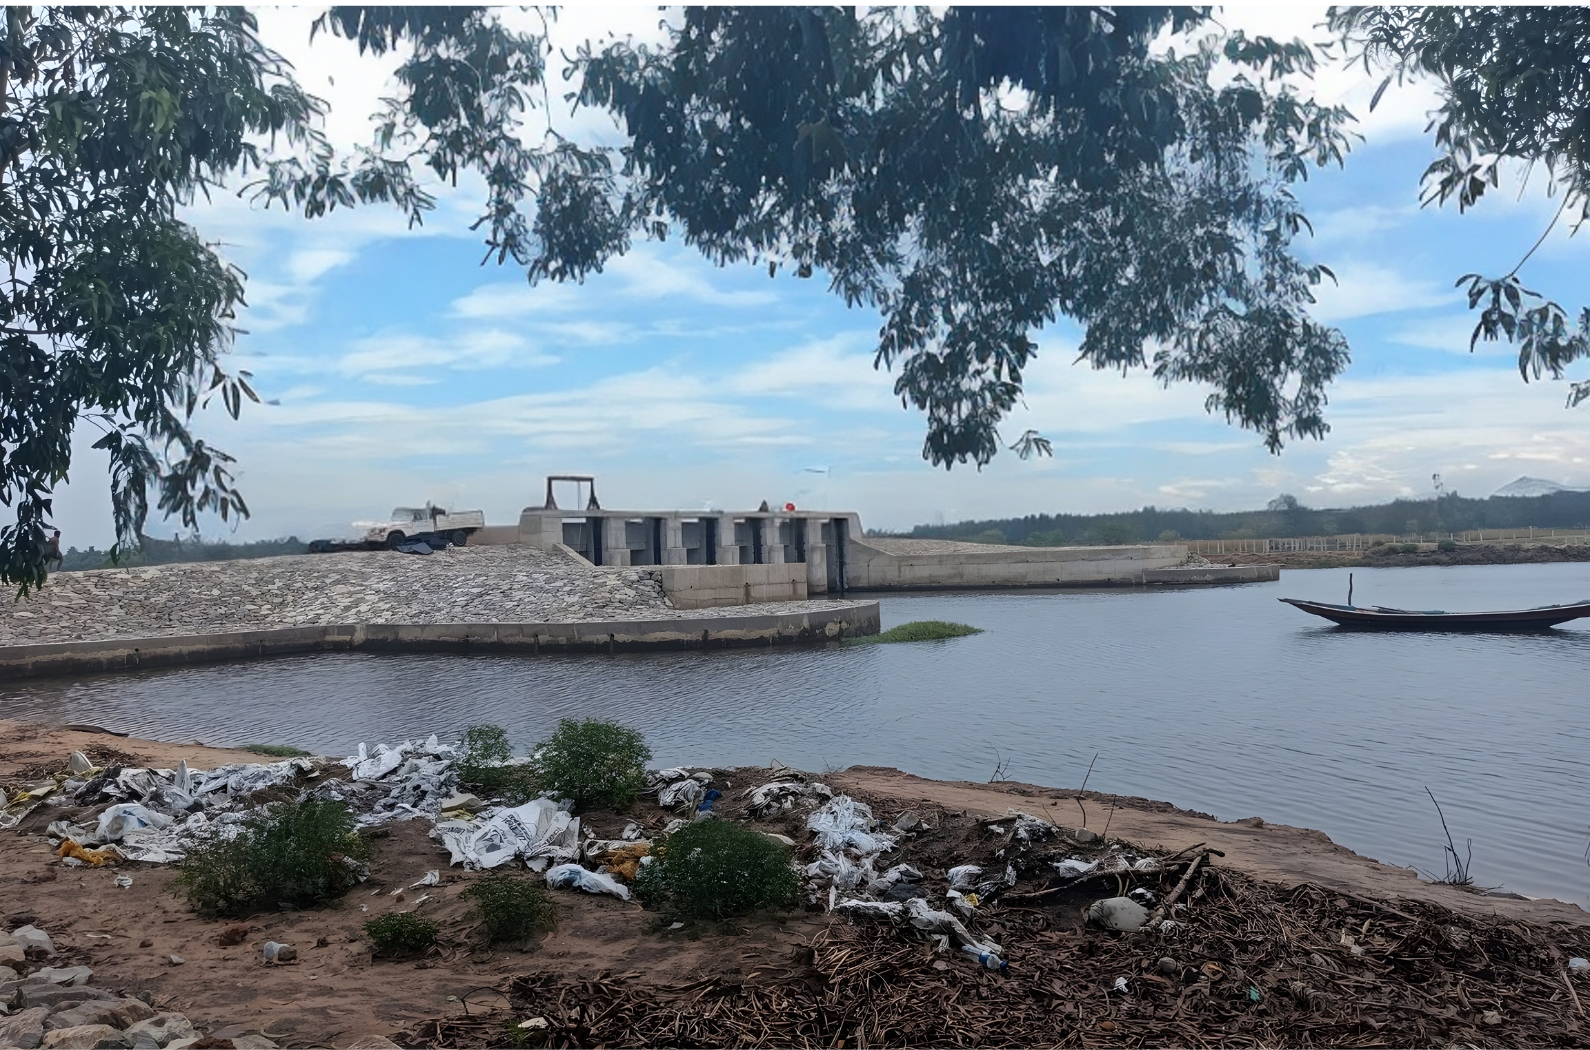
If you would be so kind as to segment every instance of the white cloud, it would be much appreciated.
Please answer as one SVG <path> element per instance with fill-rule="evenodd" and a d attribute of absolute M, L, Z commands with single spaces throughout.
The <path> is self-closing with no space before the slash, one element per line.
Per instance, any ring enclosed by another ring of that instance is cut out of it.
<path fill-rule="evenodd" d="M 1310 311 L 1319 320 L 1331 323 L 1367 316 L 1462 303 L 1461 297 L 1451 289 L 1429 280 L 1411 277 L 1386 265 L 1364 260 L 1350 260 L 1331 267 L 1337 279 L 1334 283 L 1327 278 L 1317 289 L 1318 304 Z"/>
<path fill-rule="evenodd" d="M 449 367 L 460 371 L 494 367 L 542 367 L 558 363 L 558 357 L 536 351 L 524 337 L 498 329 L 464 331 L 450 337 L 433 337 L 404 333 L 368 337 L 356 341 L 353 348 L 336 360 L 336 370 L 344 375 L 359 376 L 392 385 L 430 382 L 430 377 L 399 378 L 391 374 L 408 369 Z"/>

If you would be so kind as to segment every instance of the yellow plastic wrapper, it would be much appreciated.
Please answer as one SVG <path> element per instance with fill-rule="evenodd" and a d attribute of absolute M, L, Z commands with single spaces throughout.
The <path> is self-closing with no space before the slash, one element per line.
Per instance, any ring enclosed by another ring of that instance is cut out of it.
<path fill-rule="evenodd" d="M 67 838 L 62 841 L 56 852 L 57 857 L 73 857 L 93 866 L 101 866 L 118 861 L 121 857 L 113 847 L 94 849 L 85 848 L 74 840 Z"/>
<path fill-rule="evenodd" d="M 608 872 L 628 882 L 636 879 L 641 859 L 651 853 L 651 844 L 647 842 L 637 842 L 605 851 L 596 858 L 607 866 Z"/>

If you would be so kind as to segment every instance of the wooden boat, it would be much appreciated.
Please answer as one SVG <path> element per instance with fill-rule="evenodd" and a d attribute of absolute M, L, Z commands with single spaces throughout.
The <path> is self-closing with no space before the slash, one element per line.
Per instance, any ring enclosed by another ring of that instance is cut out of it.
<path fill-rule="evenodd" d="M 1437 610 L 1407 610 L 1375 606 L 1361 607 L 1287 598 L 1281 600 L 1305 612 L 1328 619 L 1343 627 L 1358 629 L 1387 630 L 1424 630 L 1519 631 L 1544 629 L 1567 621 L 1590 616 L 1590 601 L 1512 611 L 1474 612 L 1449 612 Z"/>

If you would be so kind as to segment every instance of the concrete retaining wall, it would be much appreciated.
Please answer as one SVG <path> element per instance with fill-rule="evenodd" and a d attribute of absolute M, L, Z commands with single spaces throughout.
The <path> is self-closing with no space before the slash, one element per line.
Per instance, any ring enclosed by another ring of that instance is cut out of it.
<path fill-rule="evenodd" d="M 807 566 L 799 563 L 776 564 L 712 565 L 669 565 L 661 567 L 663 590 L 676 608 L 685 609 L 748 604 L 763 602 L 803 601 L 808 599 Z"/>
<path fill-rule="evenodd" d="M 54 643 L 0 647 L 0 680 L 121 671 L 310 652 L 355 651 L 486 653 L 608 653 L 643 650 L 713 649 L 799 644 L 879 633 L 881 616 L 877 602 L 856 602 L 845 606 L 807 612 L 556 623 L 490 623 L 333 625 L 198 635 Z"/>
<path fill-rule="evenodd" d="M 1132 585 L 1144 582 L 1144 571 L 1169 569 L 1180 565 L 1188 558 L 1186 545 L 1172 544 L 1108 547 L 1042 548 L 1018 551 L 1005 548 L 985 552 L 962 550 L 951 553 L 894 554 L 852 537 L 847 549 L 846 584 L 855 590 Z"/>

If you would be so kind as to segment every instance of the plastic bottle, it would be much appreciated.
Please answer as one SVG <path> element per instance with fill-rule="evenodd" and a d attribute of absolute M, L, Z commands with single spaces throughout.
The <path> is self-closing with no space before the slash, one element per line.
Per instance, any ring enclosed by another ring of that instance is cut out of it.
<path fill-rule="evenodd" d="M 989 969 L 1003 971 L 1008 968 L 1008 964 L 997 955 L 991 952 L 986 952 L 971 944 L 961 945 L 961 951 L 975 960 L 982 966 Z"/>

